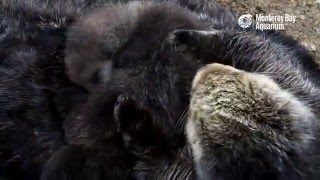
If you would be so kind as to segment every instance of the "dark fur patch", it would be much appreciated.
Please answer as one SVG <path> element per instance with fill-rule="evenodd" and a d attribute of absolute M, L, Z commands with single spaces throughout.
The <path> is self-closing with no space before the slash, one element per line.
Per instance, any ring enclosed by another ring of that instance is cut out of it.
<path fill-rule="evenodd" d="M 311 86 L 303 89 L 294 84 L 286 84 L 288 77 L 307 77 L 316 89 L 319 81 L 314 77 L 319 74 L 311 57 L 297 42 L 277 32 L 255 32 L 252 28 L 245 34 L 237 24 L 237 15 L 231 10 L 205 0 L 178 0 L 170 2 L 143 2 L 137 16 L 127 4 L 115 6 L 101 4 L 114 1 L 82 0 L 55 1 L 15 0 L 6 0 L 1 2 L 0 51 L 0 143 L 4 145 L 0 149 L 0 177 L 31 179 L 38 178 L 45 163 L 50 159 L 44 170 L 43 179 L 72 178 L 92 178 L 101 179 L 109 177 L 116 179 L 154 177 L 166 179 L 173 177 L 180 178 L 193 177 L 194 173 L 191 156 L 185 141 L 184 128 L 192 79 L 198 68 L 212 61 L 228 64 L 236 63 L 236 68 L 251 71 L 251 68 L 263 66 L 265 61 L 255 61 L 265 54 L 272 52 L 267 62 L 275 67 L 273 73 L 285 72 L 278 68 L 290 63 L 293 69 L 300 68 L 304 71 L 291 75 L 283 74 L 276 76 L 278 84 L 285 85 L 287 89 L 294 89 L 298 98 L 303 101 L 310 100 L 312 109 L 317 110 L 317 94 L 307 93 Z M 186 54 L 180 51 L 167 39 L 172 31 L 179 29 L 208 30 L 209 28 L 227 30 L 224 35 L 216 37 L 217 49 L 212 50 L 211 44 L 194 42 L 193 50 Z M 128 94 L 135 99 L 132 104 L 124 104 L 118 114 L 114 111 L 117 107 L 118 97 Z M 227 178 L 235 178 L 229 176 L 228 168 L 222 168 L 221 173 Z M 122 132 L 135 134 L 124 138 Z M 257 47 L 257 42 L 265 45 L 265 49 Z M 283 176 L 290 174 L 284 169 Z M 147 122 L 141 123 L 140 116 Z M 115 118 L 120 117 L 120 125 Z M 268 42 L 260 41 L 266 37 Z M 302 78 L 298 85 L 305 82 Z M 63 145 L 68 145 L 58 151 Z M 224 164 L 228 167 L 233 164 Z"/>

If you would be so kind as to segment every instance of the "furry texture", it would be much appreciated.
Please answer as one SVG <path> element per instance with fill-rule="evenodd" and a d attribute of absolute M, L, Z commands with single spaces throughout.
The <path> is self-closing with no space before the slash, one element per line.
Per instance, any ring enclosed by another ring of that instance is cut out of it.
<path fill-rule="evenodd" d="M 305 132 L 301 131 L 300 137 L 304 137 L 307 140 L 311 140 L 312 144 L 318 144 L 319 134 L 319 115 L 317 109 L 319 109 L 318 101 L 319 93 L 319 80 L 316 78 L 319 74 L 319 70 L 312 58 L 305 50 L 293 41 L 286 38 L 280 43 L 279 39 L 274 39 L 280 35 L 276 32 L 270 34 L 266 34 L 259 32 L 243 32 L 224 30 L 203 31 L 183 30 L 177 30 L 171 37 L 173 43 L 178 46 L 177 51 L 184 52 L 195 59 L 201 59 L 209 63 L 213 61 L 231 65 L 236 68 L 250 72 L 254 72 L 267 75 L 284 90 L 290 92 L 300 104 L 304 105 L 307 110 L 314 114 L 314 117 L 307 116 L 299 118 L 297 121 L 292 121 L 293 125 L 302 129 L 309 130 Z M 280 179 L 293 178 L 301 178 L 305 179 L 318 177 L 318 167 L 314 157 L 319 153 L 317 147 L 312 145 L 308 147 L 306 151 L 298 155 L 299 159 L 298 164 L 293 156 L 292 159 L 299 167 L 300 162 L 306 172 L 301 174 L 301 176 L 290 176 L 291 173 L 297 171 L 294 169 L 285 169 L 271 177 Z M 301 113 L 298 108 L 295 113 Z M 239 173 L 234 173 L 237 174 L 233 178 L 238 177 Z M 297 107 L 299 105 L 294 103 Z M 310 127 L 313 127 L 311 131 Z M 262 172 L 258 170 L 258 173 Z"/>
<path fill-rule="evenodd" d="M 186 126 L 186 131 L 189 142 L 192 148 L 197 173 L 200 179 L 210 179 L 214 178 L 231 179 L 300 179 L 308 174 L 309 169 L 304 167 L 305 161 L 314 140 L 314 127 L 316 119 L 315 115 L 306 106 L 287 91 L 283 90 L 272 80 L 267 76 L 254 73 L 248 73 L 220 64 L 210 64 L 198 72 L 194 81 L 190 106 L 189 120 Z"/>
<path fill-rule="evenodd" d="M 0 175 L 9 178 L 37 179 L 42 170 L 42 179 L 131 179 L 195 179 L 197 174 L 193 166 L 192 152 L 186 143 L 184 130 L 192 80 L 198 68 L 215 61 L 225 64 L 234 64 L 236 68 L 252 72 L 255 67 L 267 67 L 258 72 L 274 74 L 273 78 L 281 87 L 291 92 L 313 110 L 317 109 L 316 96 L 317 79 L 313 75 L 319 74 L 309 54 L 294 41 L 277 32 L 255 32 L 252 28 L 245 32 L 237 26 L 237 15 L 231 10 L 203 0 L 197 0 L 161 2 L 133 2 L 114 5 L 106 2 L 113 1 L 32 1 L 4 0 L 1 9 L 0 74 L 0 106 L 1 149 L 0 159 L 1 169 Z M 218 36 L 198 36 L 197 31 L 174 31 L 178 29 L 208 30 L 213 29 L 224 30 L 225 35 Z M 283 74 L 276 76 L 279 70 L 296 82 L 282 80 Z M 220 42 L 218 47 L 211 48 L 214 42 Z M 186 47 L 192 47 L 195 51 L 184 51 Z M 227 178 L 228 172 L 222 173 L 221 178 Z M 291 65 L 287 69 L 281 70 L 287 63 Z M 204 42 L 197 41 L 197 37 L 203 37 Z M 252 42 L 259 42 L 258 47 Z M 215 37 L 218 41 L 210 41 Z"/>

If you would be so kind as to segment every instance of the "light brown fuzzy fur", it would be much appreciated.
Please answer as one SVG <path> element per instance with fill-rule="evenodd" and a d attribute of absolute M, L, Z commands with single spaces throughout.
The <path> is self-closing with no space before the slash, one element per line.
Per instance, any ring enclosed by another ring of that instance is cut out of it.
<path fill-rule="evenodd" d="M 287 166 L 293 162 L 291 154 L 299 153 L 303 152 L 303 148 L 310 146 L 310 139 L 312 139 L 312 129 L 310 121 L 308 129 L 301 129 L 297 123 L 306 123 L 315 117 L 306 107 L 289 93 L 283 90 L 272 80 L 267 76 L 238 70 L 230 66 L 218 64 L 210 64 L 198 72 L 193 83 L 193 87 L 189 118 L 186 131 L 193 153 L 198 176 L 204 179 L 212 176 L 210 167 L 219 168 L 219 159 L 224 163 L 228 164 L 228 161 L 241 163 L 241 158 L 246 156 L 244 164 L 248 163 L 253 167 L 260 167 L 261 171 L 269 171 L 265 168 L 272 164 L 279 167 Z M 278 162 L 270 161 L 269 154 L 274 154 L 281 160 Z M 237 164 L 230 164 L 229 167 L 231 172 L 243 167 L 237 167 Z M 280 168 L 275 167 L 275 171 L 281 171 Z M 256 154 L 261 154 L 257 159 Z"/>

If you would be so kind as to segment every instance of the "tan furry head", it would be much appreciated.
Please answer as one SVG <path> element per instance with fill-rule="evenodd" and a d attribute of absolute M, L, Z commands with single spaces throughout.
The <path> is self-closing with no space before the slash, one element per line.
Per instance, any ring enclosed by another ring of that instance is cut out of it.
<path fill-rule="evenodd" d="M 213 177 L 212 173 L 217 174 L 215 168 L 233 172 L 235 176 L 241 168 L 244 173 L 243 167 L 250 166 L 252 171 L 251 175 L 255 177 L 255 168 L 260 168 L 260 175 L 265 171 L 271 171 L 275 173 L 283 172 L 286 166 L 292 166 L 290 156 L 293 154 L 302 152 L 304 148 L 309 146 L 310 141 L 312 138 L 312 121 L 315 117 L 306 106 L 287 91 L 283 90 L 271 79 L 264 75 L 253 73 L 244 72 L 229 66 L 218 64 L 210 64 L 200 70 L 194 78 L 189 114 L 186 130 L 188 140 L 191 146 L 198 175 L 204 179 L 207 177 Z"/>

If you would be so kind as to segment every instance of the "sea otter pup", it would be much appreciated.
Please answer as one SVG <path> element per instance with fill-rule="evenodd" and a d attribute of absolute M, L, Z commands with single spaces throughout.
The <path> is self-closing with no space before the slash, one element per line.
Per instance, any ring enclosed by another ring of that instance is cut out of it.
<path fill-rule="evenodd" d="M 308 169 L 304 166 L 314 139 L 314 128 L 316 117 L 310 109 L 304 103 L 300 101 L 291 93 L 282 89 L 269 77 L 265 75 L 254 73 L 250 73 L 236 69 L 230 66 L 218 64 L 209 64 L 200 70 L 195 77 L 193 81 L 192 94 L 189 111 L 189 116 L 186 127 L 186 133 L 192 150 L 193 158 L 195 165 L 195 170 L 199 179 L 299 179 L 308 177 Z"/>

